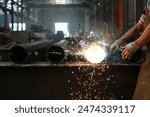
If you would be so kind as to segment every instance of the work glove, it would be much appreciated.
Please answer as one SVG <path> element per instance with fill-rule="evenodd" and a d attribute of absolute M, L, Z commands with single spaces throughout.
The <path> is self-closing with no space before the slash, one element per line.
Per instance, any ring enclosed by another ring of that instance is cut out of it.
<path fill-rule="evenodd" d="M 123 50 L 121 54 L 123 60 L 124 59 L 125 60 L 126 59 L 130 60 L 131 58 L 140 48 L 135 42 L 135 41 L 128 44 L 126 44 L 123 48 Z"/>
<path fill-rule="evenodd" d="M 121 45 L 126 41 L 122 39 L 119 39 L 115 41 L 110 45 L 110 50 L 111 52 L 114 48 L 114 50 L 118 50 Z"/>

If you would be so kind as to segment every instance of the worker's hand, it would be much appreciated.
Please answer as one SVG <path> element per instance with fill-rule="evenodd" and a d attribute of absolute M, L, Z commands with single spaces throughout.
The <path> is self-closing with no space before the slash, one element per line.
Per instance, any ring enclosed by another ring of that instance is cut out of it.
<path fill-rule="evenodd" d="M 123 41 L 125 40 L 119 39 L 115 41 L 110 45 L 110 51 L 114 50 L 118 50 L 120 46 L 125 42 Z"/>
<path fill-rule="evenodd" d="M 132 43 L 126 44 L 123 48 L 123 50 L 121 54 L 123 60 L 127 60 L 126 59 L 130 60 L 134 54 L 138 51 L 140 47 L 134 42 L 130 42 Z"/>

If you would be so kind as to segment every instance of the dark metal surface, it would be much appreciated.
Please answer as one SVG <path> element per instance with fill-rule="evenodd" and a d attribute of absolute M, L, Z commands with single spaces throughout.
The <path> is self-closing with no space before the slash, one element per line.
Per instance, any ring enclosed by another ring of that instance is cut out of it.
<path fill-rule="evenodd" d="M 121 64 L 123 65 L 117 64 L 109 65 L 97 64 L 97 65 L 77 63 L 67 64 L 54 64 L 42 63 L 34 64 L 36 63 L 31 64 L 15 65 L 11 63 L 1 63 L 0 66 L 0 99 L 28 99 L 32 100 L 41 99 L 60 99 L 64 100 L 69 99 L 110 99 L 111 97 L 115 97 L 115 99 L 131 99 L 133 94 L 136 83 L 140 65 L 130 64 L 132 65 L 126 64 Z"/>

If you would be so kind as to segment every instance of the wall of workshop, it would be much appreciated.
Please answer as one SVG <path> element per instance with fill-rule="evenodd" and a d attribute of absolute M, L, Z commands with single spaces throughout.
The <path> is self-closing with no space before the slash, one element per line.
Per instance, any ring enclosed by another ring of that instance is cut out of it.
<path fill-rule="evenodd" d="M 123 34 L 130 28 L 135 24 L 137 23 L 142 13 L 145 6 L 146 6 L 147 0 L 123 0 L 123 30 L 119 31 L 117 28 L 117 0 L 110 0 L 102 3 L 98 6 L 94 6 L 97 7 L 97 12 L 96 10 L 97 18 L 97 29 L 104 33 L 104 34 L 109 35 L 110 35 L 110 38 L 115 39 L 119 38 L 122 34 Z"/>
<path fill-rule="evenodd" d="M 69 27 L 70 33 L 78 32 L 80 30 L 85 31 L 88 29 L 85 29 L 85 17 L 86 9 L 82 8 L 69 8 L 55 7 L 57 8 L 54 7 L 50 8 L 34 8 L 34 10 L 32 11 L 37 12 L 35 17 L 34 17 L 37 21 L 34 22 L 35 25 L 43 25 L 45 29 L 47 29 L 52 32 L 54 33 L 55 31 L 55 22 L 67 22 L 69 23 Z M 87 20 L 88 24 L 90 24 L 89 21 L 88 22 Z"/>
<path fill-rule="evenodd" d="M 4 13 L 2 12 L 0 15 L 0 27 L 4 27 L 5 25 Z M 11 16 L 8 12 L 8 17 L 7 15 L 8 19 L 7 18 L 8 22 L 7 21 L 8 24 L 7 25 L 8 27 L 10 22 L 11 24 Z"/>
<path fill-rule="evenodd" d="M 131 27 L 138 22 L 139 19 L 142 13 L 145 6 L 146 6 L 147 0 L 123 0 L 123 5 L 124 9 L 123 7 L 124 15 L 124 32 L 125 32 Z"/>
<path fill-rule="evenodd" d="M 117 0 L 109 0 L 104 2 L 98 6 L 97 7 L 98 23 L 98 27 L 102 32 L 107 33 L 113 32 L 115 34 L 116 30 L 118 32 L 116 25 L 117 25 Z M 126 32 L 130 27 L 137 23 L 142 13 L 145 6 L 146 6 L 147 0 L 122 0 L 123 2 L 123 29 L 121 33 L 119 32 L 120 34 L 118 35 L 122 35 L 122 33 Z"/>
<path fill-rule="evenodd" d="M 113 38 L 114 34 L 115 36 L 117 32 L 118 33 L 116 21 L 116 14 L 117 16 L 116 12 L 117 14 L 116 9 L 117 11 L 116 6 L 116 0 L 109 0 L 109 1 L 101 3 L 100 5 L 96 6 L 97 8 L 97 29 L 107 36 L 110 36 L 110 38 Z"/>
<path fill-rule="evenodd" d="M 5 25 L 4 13 L 0 14 L 0 27 L 4 27 Z M 11 30 L 11 26 L 9 24 L 11 23 L 11 16 L 9 12 L 8 11 L 7 18 L 8 22 L 7 20 L 7 25 L 8 27 L 9 25 Z M 17 23 L 17 18 L 14 14 L 14 23 Z"/>
<path fill-rule="evenodd" d="M 4 14 L 0 14 L 0 27 L 4 27 Z"/>

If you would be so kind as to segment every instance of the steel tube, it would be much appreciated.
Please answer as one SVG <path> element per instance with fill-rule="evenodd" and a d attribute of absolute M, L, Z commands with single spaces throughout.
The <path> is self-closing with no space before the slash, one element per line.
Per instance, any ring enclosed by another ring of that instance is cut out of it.
<path fill-rule="evenodd" d="M 76 50 L 72 51 L 73 49 L 71 48 L 70 50 L 70 43 L 66 40 L 65 39 L 61 41 L 58 43 L 54 44 L 54 45 L 49 47 L 46 53 L 47 60 L 52 63 L 56 63 L 67 62 L 74 62 L 81 61 L 85 61 L 85 57 L 84 59 L 83 55 L 79 54 L 76 52 L 74 51 Z"/>
<path fill-rule="evenodd" d="M 46 53 L 47 60 L 50 62 L 54 63 L 58 63 L 62 62 L 65 58 L 65 51 L 68 51 L 66 50 L 68 42 L 68 41 L 64 39 L 65 40 L 62 40 L 59 42 L 49 47 Z"/>
<path fill-rule="evenodd" d="M 45 52 L 50 45 L 54 43 L 52 41 L 44 40 L 46 41 L 42 41 L 34 43 L 28 44 L 30 43 L 26 44 L 18 45 L 11 48 L 8 53 L 8 56 L 10 60 L 11 61 L 16 64 L 20 64 L 25 63 L 28 61 L 34 61 L 32 62 L 39 61 L 46 61 L 45 54 Z"/>

